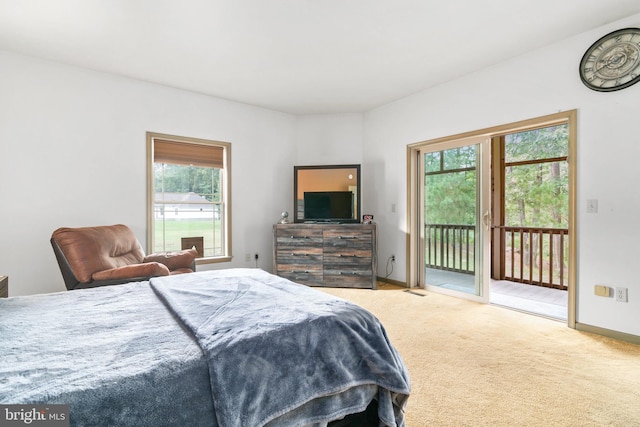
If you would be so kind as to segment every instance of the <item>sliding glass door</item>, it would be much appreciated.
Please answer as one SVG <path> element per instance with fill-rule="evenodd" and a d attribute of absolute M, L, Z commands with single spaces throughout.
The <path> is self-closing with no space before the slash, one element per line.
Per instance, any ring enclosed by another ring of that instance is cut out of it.
<path fill-rule="evenodd" d="M 424 267 L 420 269 L 420 284 L 432 290 L 487 302 L 489 297 L 490 235 L 490 138 L 473 138 L 426 145 L 419 150 L 418 165 L 421 179 L 419 192 L 421 212 L 418 226 L 421 236 L 419 245 L 420 259 L 424 261 Z"/>

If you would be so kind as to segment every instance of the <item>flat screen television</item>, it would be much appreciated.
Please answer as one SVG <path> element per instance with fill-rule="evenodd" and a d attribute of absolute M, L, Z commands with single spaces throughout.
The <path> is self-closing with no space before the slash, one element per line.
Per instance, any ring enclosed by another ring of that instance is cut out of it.
<path fill-rule="evenodd" d="M 354 216 L 353 212 L 354 204 L 354 194 L 350 191 L 323 191 L 319 192 L 304 192 L 304 218 L 308 221 L 324 221 L 333 222 L 352 221 Z"/>
<path fill-rule="evenodd" d="M 360 222 L 361 189 L 360 178 L 360 164 L 348 164 L 346 165 L 324 165 L 294 166 L 294 222 L 298 223 L 307 222 L 321 222 L 356 223 Z"/>

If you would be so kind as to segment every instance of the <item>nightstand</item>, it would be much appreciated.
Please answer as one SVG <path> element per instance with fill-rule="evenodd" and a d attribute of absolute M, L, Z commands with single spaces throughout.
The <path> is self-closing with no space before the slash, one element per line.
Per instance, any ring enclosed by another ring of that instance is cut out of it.
<path fill-rule="evenodd" d="M 0 276 L 0 297 L 4 298 L 8 297 L 8 276 Z"/>

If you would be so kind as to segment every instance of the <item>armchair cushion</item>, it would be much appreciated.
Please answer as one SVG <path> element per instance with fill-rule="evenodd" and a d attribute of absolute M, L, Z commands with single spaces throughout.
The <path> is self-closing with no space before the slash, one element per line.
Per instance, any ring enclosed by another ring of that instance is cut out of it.
<path fill-rule="evenodd" d="M 194 249 L 186 249 L 180 251 L 149 254 L 143 260 L 144 263 L 155 262 L 163 264 L 171 271 L 182 269 L 188 269 L 192 272 L 192 266 L 194 261 L 198 255 L 197 251 Z"/>
<path fill-rule="evenodd" d="M 145 278 L 150 277 L 165 276 L 170 274 L 169 269 L 163 264 L 156 262 L 148 262 L 150 263 L 135 264 L 99 271 L 92 275 L 92 280 L 99 281 L 120 279 Z"/>

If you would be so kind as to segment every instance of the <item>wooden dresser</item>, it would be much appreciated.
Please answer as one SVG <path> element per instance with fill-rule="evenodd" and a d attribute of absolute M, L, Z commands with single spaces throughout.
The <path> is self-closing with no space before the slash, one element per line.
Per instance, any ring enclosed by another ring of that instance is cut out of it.
<path fill-rule="evenodd" d="M 277 224 L 273 226 L 274 240 L 274 264 L 275 274 L 296 282 L 314 286 L 363 288 L 376 288 L 377 261 L 376 240 L 376 224 Z"/>
<path fill-rule="evenodd" d="M 1 276 L 0 274 L 0 297 L 4 298 L 8 297 L 8 276 Z"/>

